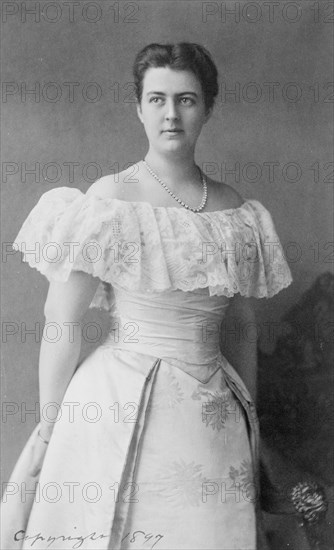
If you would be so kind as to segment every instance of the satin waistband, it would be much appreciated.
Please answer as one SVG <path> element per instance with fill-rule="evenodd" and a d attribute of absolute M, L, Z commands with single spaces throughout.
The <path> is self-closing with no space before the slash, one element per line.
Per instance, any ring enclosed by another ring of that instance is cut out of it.
<path fill-rule="evenodd" d="M 182 361 L 201 366 L 208 366 L 216 361 L 219 349 L 221 326 L 229 300 L 224 296 L 208 296 L 204 289 L 196 292 L 190 292 L 172 291 L 168 292 L 143 294 L 136 292 L 130 293 L 116 286 L 114 290 L 116 305 L 116 309 L 113 321 L 113 329 L 108 338 L 108 342 L 124 349 L 132 350 L 158 357 L 167 357 L 177 361 Z"/>

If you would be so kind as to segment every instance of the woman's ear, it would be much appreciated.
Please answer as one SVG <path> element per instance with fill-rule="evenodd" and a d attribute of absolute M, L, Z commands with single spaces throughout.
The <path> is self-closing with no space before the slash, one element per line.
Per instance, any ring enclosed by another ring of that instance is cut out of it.
<path fill-rule="evenodd" d="M 136 105 L 137 114 L 141 122 L 143 123 L 143 117 L 142 115 L 140 103 L 137 100 Z"/>

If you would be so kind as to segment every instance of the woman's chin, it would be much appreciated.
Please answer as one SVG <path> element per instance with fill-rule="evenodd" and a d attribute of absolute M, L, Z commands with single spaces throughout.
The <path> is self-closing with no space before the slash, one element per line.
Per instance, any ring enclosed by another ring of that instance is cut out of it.
<path fill-rule="evenodd" d="M 165 141 L 162 145 L 162 150 L 171 151 L 185 151 L 189 149 L 189 144 L 181 140 L 172 139 Z"/>

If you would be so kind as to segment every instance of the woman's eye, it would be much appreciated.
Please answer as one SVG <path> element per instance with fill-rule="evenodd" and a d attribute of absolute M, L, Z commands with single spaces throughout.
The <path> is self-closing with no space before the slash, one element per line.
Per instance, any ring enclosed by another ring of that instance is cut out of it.
<path fill-rule="evenodd" d="M 156 103 L 163 98 L 157 97 L 152 97 L 150 100 L 150 102 Z"/>
<path fill-rule="evenodd" d="M 185 98 L 181 98 L 181 102 L 185 102 L 183 103 L 188 105 L 189 103 L 189 105 L 194 103 L 193 99 L 191 98 L 183 97 Z"/>

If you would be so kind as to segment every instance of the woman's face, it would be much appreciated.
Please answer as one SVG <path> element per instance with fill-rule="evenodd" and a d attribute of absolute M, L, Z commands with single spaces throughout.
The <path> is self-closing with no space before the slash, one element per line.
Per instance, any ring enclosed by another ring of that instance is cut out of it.
<path fill-rule="evenodd" d="M 210 117 L 212 110 L 206 112 L 201 84 L 192 71 L 177 71 L 165 66 L 160 68 L 149 68 L 144 75 L 141 105 L 137 104 L 138 116 L 143 124 L 151 147 L 161 152 L 178 152 L 182 153 L 193 152 L 203 125 Z"/>

